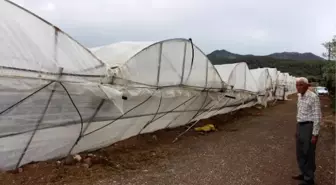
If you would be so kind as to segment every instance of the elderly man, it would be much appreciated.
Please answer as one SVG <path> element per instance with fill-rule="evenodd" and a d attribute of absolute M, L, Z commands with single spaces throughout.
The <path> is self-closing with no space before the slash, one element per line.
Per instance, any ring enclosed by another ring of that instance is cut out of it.
<path fill-rule="evenodd" d="M 315 163 L 315 150 L 319 132 L 320 126 L 321 114 L 320 101 L 318 96 L 314 93 L 308 89 L 310 85 L 306 78 L 301 77 L 296 79 L 296 87 L 298 92 L 297 113 L 297 118 L 296 141 L 296 146 L 297 160 L 298 164 L 301 174 L 297 176 L 293 176 L 293 179 L 302 181 L 299 185 L 314 185 L 314 173 L 316 168 Z"/>

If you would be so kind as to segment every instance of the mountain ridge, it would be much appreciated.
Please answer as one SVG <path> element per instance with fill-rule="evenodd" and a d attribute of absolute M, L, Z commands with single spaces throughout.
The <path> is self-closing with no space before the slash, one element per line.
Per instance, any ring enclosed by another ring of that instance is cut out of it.
<path fill-rule="evenodd" d="M 250 57 L 269 57 L 274 59 L 289 60 L 308 61 L 319 61 L 317 60 L 325 61 L 325 59 L 310 52 L 306 52 L 302 53 L 298 52 L 288 52 L 286 51 L 282 52 L 278 52 L 272 53 L 268 55 L 260 55 L 246 54 L 244 55 L 230 52 L 227 50 L 223 49 L 221 50 L 216 50 L 212 52 L 209 54 L 208 55 L 209 58 L 215 58 L 230 59 L 234 59 Z"/>
<path fill-rule="evenodd" d="M 315 55 L 311 53 L 305 52 L 307 53 L 289 52 L 274 53 L 267 55 L 260 56 L 248 54 L 242 55 L 234 53 L 224 50 L 215 50 L 207 56 L 213 65 L 231 64 L 232 63 L 244 62 L 248 65 L 249 69 L 261 68 L 265 67 L 276 68 L 280 71 L 287 72 L 294 76 L 305 76 L 311 79 L 321 79 L 322 77 L 323 66 L 328 62 L 322 58 Z"/>

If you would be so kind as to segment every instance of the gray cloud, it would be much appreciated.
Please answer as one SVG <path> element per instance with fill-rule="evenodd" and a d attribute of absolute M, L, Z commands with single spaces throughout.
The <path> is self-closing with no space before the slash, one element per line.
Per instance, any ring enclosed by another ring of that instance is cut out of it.
<path fill-rule="evenodd" d="M 16 2 L 58 26 L 88 47 L 97 46 L 122 41 L 152 41 L 178 37 L 193 38 L 194 42 L 207 53 L 217 49 L 223 49 L 244 54 L 250 53 L 255 54 L 268 54 L 274 52 L 288 51 L 311 52 L 320 55 L 324 50 L 321 43 L 329 40 L 336 31 L 336 0 L 283 0 L 279 1 L 261 0 L 237 0 L 233 1 L 215 0 L 102 0 L 95 1 L 65 0 L 13 0 Z"/>

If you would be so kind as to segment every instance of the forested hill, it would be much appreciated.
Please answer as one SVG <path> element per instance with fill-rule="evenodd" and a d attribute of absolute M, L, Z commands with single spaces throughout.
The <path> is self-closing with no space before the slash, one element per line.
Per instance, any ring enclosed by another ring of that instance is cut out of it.
<path fill-rule="evenodd" d="M 274 67 L 283 72 L 288 72 L 292 75 L 297 76 L 305 76 L 311 78 L 315 78 L 320 79 L 322 75 L 322 67 L 326 63 L 324 59 L 311 53 L 303 53 L 291 52 L 275 53 L 268 55 L 264 56 L 246 55 L 235 54 L 225 50 L 216 50 L 208 55 L 208 57 L 214 65 L 223 64 L 243 62 L 247 63 L 250 69 L 265 67 Z"/>
<path fill-rule="evenodd" d="M 267 56 L 278 59 L 288 59 L 292 60 L 309 61 L 324 60 L 324 59 L 314 54 L 309 52 L 305 53 L 291 52 L 284 52 L 280 53 L 274 53 Z"/>
<path fill-rule="evenodd" d="M 232 53 L 226 50 L 216 50 L 211 53 L 207 56 L 214 58 L 222 58 L 233 59 L 243 57 L 270 57 L 276 59 L 290 60 L 307 61 L 315 61 L 322 60 L 320 61 L 326 60 L 314 54 L 309 52 L 304 53 L 294 52 L 288 52 L 274 53 L 267 55 L 263 56 L 249 55 L 243 55 Z"/>

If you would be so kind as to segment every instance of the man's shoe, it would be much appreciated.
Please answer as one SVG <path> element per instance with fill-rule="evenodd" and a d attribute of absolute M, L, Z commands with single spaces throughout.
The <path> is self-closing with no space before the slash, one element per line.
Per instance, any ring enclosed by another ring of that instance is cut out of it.
<path fill-rule="evenodd" d="M 297 180 L 304 180 L 304 176 L 302 175 L 298 175 L 296 176 L 292 176 L 292 179 Z"/>

